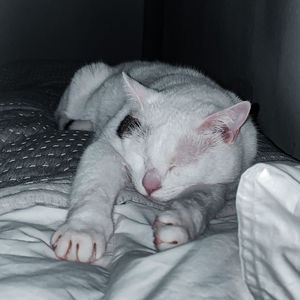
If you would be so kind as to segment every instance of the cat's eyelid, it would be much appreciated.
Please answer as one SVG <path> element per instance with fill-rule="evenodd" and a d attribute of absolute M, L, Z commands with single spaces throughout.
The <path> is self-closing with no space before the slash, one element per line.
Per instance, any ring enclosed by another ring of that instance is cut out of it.
<path fill-rule="evenodd" d="M 168 171 L 170 171 L 176 167 L 176 165 L 174 164 L 170 164 Z"/>

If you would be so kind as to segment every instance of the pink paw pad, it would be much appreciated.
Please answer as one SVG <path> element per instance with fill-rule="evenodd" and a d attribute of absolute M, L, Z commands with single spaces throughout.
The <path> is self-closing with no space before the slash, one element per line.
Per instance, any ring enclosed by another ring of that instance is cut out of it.
<path fill-rule="evenodd" d="M 164 218 L 157 217 L 154 222 L 152 226 L 153 231 L 154 235 L 154 243 L 157 249 L 160 250 L 164 250 L 175 247 L 176 246 L 184 243 L 188 241 L 188 234 L 185 228 L 177 223 L 176 220 L 171 220 L 171 218 L 166 218 L 164 215 Z M 163 221 L 159 219 L 164 219 Z"/>

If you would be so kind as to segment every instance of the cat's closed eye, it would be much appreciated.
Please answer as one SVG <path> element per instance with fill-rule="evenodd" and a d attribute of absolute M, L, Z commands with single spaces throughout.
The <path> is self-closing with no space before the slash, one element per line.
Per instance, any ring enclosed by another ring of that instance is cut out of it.
<path fill-rule="evenodd" d="M 117 129 L 117 135 L 121 138 L 122 138 L 126 135 L 128 135 L 136 128 L 141 126 L 140 121 L 136 118 L 130 115 L 127 115 L 120 123 Z"/>
<path fill-rule="evenodd" d="M 175 170 L 173 169 L 177 166 L 173 164 L 172 163 L 169 167 L 168 171 L 171 172 L 169 171 Z"/>

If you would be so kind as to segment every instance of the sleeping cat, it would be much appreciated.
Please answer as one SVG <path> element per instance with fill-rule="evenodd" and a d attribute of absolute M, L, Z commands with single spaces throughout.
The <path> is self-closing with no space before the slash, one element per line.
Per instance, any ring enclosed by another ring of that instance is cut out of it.
<path fill-rule="evenodd" d="M 149 197 L 149 201 L 161 202 L 172 201 L 170 209 L 158 215 L 153 225 L 154 241 L 158 250 L 164 250 L 187 242 L 203 232 L 207 223 L 223 206 L 228 195 L 234 193 L 241 173 L 251 164 L 256 153 L 256 131 L 248 116 L 251 106 L 249 102 L 240 100 L 232 93 L 225 90 L 199 72 L 189 68 L 178 67 L 161 63 L 131 62 L 112 67 L 100 62 L 88 65 L 77 71 L 63 96 L 56 112 L 60 128 L 64 128 L 72 120 L 78 120 L 69 125 L 71 129 L 93 130 L 95 134 L 94 139 L 82 156 L 72 187 L 71 198 L 71 205 L 65 224 L 61 226 L 53 236 L 51 243 L 58 258 L 73 261 L 92 263 L 103 255 L 107 244 L 113 233 L 112 211 L 115 199 L 120 191 L 131 182 L 139 193 Z"/>

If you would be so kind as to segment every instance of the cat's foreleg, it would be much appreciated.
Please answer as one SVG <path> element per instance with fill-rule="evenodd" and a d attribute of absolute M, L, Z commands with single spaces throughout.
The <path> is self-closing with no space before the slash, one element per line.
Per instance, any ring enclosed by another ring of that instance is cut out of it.
<path fill-rule="evenodd" d="M 203 191 L 194 191 L 184 195 L 173 201 L 170 209 L 157 216 L 153 225 L 154 238 L 154 242 L 158 250 L 165 250 L 187 242 L 194 239 L 198 236 L 203 233 L 206 228 L 208 221 L 213 218 L 220 209 L 224 206 L 225 198 L 225 190 L 224 186 L 214 185 Z"/>
<path fill-rule="evenodd" d="M 90 145 L 86 150 L 81 160 L 72 188 L 70 208 L 66 221 L 56 232 L 52 238 L 51 243 L 57 257 L 65 260 L 89 263 L 99 259 L 104 253 L 107 243 L 113 232 L 112 212 L 115 199 L 118 192 L 124 186 L 125 182 L 124 168 L 120 157 L 113 149 L 110 145 L 102 141 L 98 141 Z"/>

